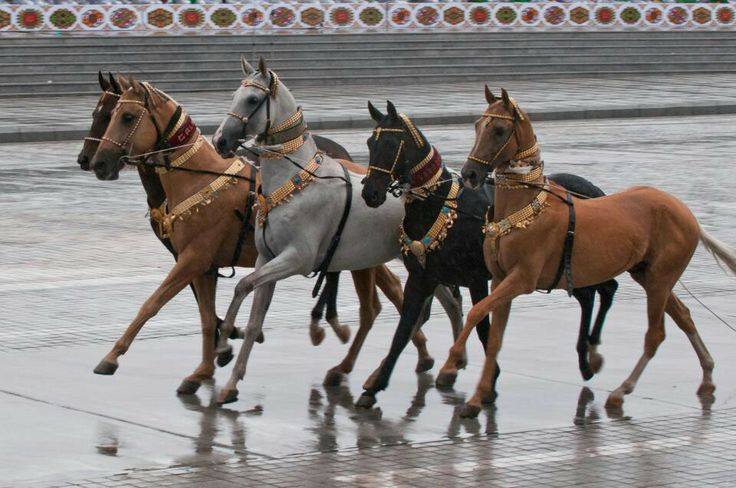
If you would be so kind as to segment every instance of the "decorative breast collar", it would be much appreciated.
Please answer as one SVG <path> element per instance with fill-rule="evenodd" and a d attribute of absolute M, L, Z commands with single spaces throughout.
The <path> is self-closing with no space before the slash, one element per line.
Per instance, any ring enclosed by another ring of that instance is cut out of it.
<path fill-rule="evenodd" d="M 295 192 L 303 190 L 314 178 L 314 174 L 320 167 L 322 160 L 322 155 L 318 152 L 303 169 L 298 172 L 273 192 L 268 195 L 258 192 L 258 203 L 257 224 L 262 227 L 266 221 L 268 214 L 276 207 L 290 200 Z"/>
<path fill-rule="evenodd" d="M 457 216 L 457 197 L 461 188 L 457 180 L 453 180 L 449 191 L 446 197 L 444 204 L 429 231 L 420 240 L 413 240 L 406 234 L 403 223 L 400 227 L 400 242 L 402 249 L 402 253 L 407 256 L 410 251 L 415 256 L 424 268 L 426 261 L 426 254 L 440 247 L 447 235 L 449 230 L 453 225 Z"/>
<path fill-rule="evenodd" d="M 193 195 L 187 198 L 178 204 L 169 212 L 168 209 L 168 202 L 165 200 L 160 207 L 156 208 L 150 210 L 150 215 L 153 220 L 159 224 L 160 234 L 164 237 L 170 236 L 173 232 L 173 227 L 176 220 L 182 220 L 194 211 L 198 212 L 200 208 L 210 204 L 220 193 L 220 191 L 229 186 L 238 180 L 231 175 L 236 175 L 240 173 L 246 165 L 240 158 L 236 158 L 230 166 L 224 171 L 222 176 L 220 176 Z"/>
<path fill-rule="evenodd" d="M 491 252 L 495 254 L 498 248 L 497 246 L 499 238 L 509 234 L 516 228 L 525 228 L 532 223 L 545 208 L 550 206 L 546 203 L 547 197 L 547 191 L 541 191 L 532 201 L 530 204 L 517 211 L 505 218 L 497 222 L 489 222 L 486 220 L 482 230 L 486 237 L 486 240 L 490 240 Z M 545 185 L 545 190 L 549 188 Z"/>

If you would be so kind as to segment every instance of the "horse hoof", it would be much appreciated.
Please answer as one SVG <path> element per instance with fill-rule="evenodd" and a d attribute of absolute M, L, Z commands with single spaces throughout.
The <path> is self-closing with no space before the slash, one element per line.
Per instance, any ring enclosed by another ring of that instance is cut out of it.
<path fill-rule="evenodd" d="M 339 386 L 342 382 L 346 375 L 342 372 L 336 369 L 332 369 L 327 372 L 323 381 L 323 386 Z"/>
<path fill-rule="evenodd" d="M 598 374 L 602 369 L 604 362 L 604 357 L 600 354 L 596 353 L 594 354 L 590 354 L 588 360 L 590 368 L 594 374 Z"/>
<path fill-rule="evenodd" d="M 310 330 L 310 338 L 313 346 L 317 346 L 321 344 L 325 337 L 325 333 L 324 328 L 320 327 L 311 327 Z"/>
<path fill-rule="evenodd" d="M 713 396 L 714 392 L 716 388 L 714 384 L 712 383 L 702 383 L 698 389 L 697 391 L 697 395 L 701 397 L 708 397 Z"/>
<path fill-rule="evenodd" d="M 590 367 L 582 367 L 580 370 L 582 376 L 585 381 L 587 381 L 594 377 L 594 373 Z"/>
<path fill-rule="evenodd" d="M 99 375 L 113 375 L 117 370 L 119 365 L 105 360 L 102 360 L 96 367 L 93 372 Z"/>
<path fill-rule="evenodd" d="M 618 410 L 622 408 L 624 401 L 623 396 L 615 393 L 611 393 L 606 401 L 605 408 L 609 410 Z"/>
<path fill-rule="evenodd" d="M 495 402 L 498 395 L 496 391 L 494 391 L 489 394 L 483 394 L 482 397 L 481 401 L 483 405 L 490 405 L 494 403 Z"/>
<path fill-rule="evenodd" d="M 451 388 L 454 384 L 457 378 L 457 372 L 440 372 L 437 377 L 435 383 L 438 388 Z"/>
<path fill-rule="evenodd" d="M 256 342 L 260 344 L 264 343 L 265 339 L 265 337 L 262 331 L 261 331 L 255 339 L 255 343 Z"/>
<path fill-rule="evenodd" d="M 376 402 L 376 396 L 371 394 L 364 392 L 356 402 L 355 405 L 357 408 L 361 408 L 368 409 L 374 406 Z"/>
<path fill-rule="evenodd" d="M 234 356 L 232 351 L 232 347 L 227 347 L 229 348 L 222 352 L 217 355 L 217 363 L 218 367 L 224 367 L 232 360 Z"/>
<path fill-rule="evenodd" d="M 467 403 L 465 403 L 460 407 L 459 412 L 459 416 L 462 418 L 476 418 L 480 412 L 481 408 L 477 406 Z"/>
<path fill-rule="evenodd" d="M 339 325 L 335 328 L 335 332 L 339 340 L 344 344 L 349 341 L 351 335 L 351 331 L 349 327 L 345 325 Z"/>
<path fill-rule="evenodd" d="M 432 357 L 427 357 L 419 360 L 415 369 L 415 373 L 420 373 L 428 371 L 432 369 L 434 365 L 435 361 Z"/>
<path fill-rule="evenodd" d="M 192 395 L 196 393 L 202 383 L 188 379 L 184 379 L 181 383 L 177 390 L 177 394 L 182 395 Z"/>
<path fill-rule="evenodd" d="M 225 389 L 220 392 L 217 402 L 219 406 L 220 405 L 236 402 L 238 398 L 238 390 L 234 389 Z"/>

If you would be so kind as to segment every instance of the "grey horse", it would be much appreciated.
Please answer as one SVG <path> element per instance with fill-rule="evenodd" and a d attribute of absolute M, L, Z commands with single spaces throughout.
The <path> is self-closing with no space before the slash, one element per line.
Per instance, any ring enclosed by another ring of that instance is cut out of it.
<path fill-rule="evenodd" d="M 242 279 L 237 285 L 223 325 L 223 338 L 228 336 L 243 300 L 255 290 L 254 298 L 242 345 L 229 380 L 218 396 L 219 404 L 237 401 L 237 383 L 244 377 L 247 363 L 255 338 L 259 334 L 277 282 L 293 275 L 309 275 L 322 264 L 337 232 L 346 204 L 346 176 L 354 188 L 360 188 L 362 175 L 347 172 L 339 162 L 318 152 L 311 135 L 305 131 L 299 108 L 291 93 L 261 58 L 257 71 L 242 58 L 241 62 L 245 78 L 240 87 L 235 91 L 230 110 L 213 137 L 213 145 L 222 154 L 229 154 L 245 141 L 253 139 L 251 149 L 259 156 L 262 185 L 259 209 L 259 222 L 255 232 L 255 240 L 259 255 L 254 272 Z M 337 247 L 326 270 L 333 271 L 365 269 L 385 263 L 399 256 L 399 226 L 404 214 L 404 204 L 399 198 L 390 198 L 379 211 L 368 207 L 360 196 L 360 191 L 352 191 L 350 210 Z M 449 314 L 453 327 L 453 335 L 462 325 L 462 310 L 460 302 L 447 287 L 438 287 L 435 295 Z M 222 340 L 217 348 L 227 348 L 226 342 Z"/>

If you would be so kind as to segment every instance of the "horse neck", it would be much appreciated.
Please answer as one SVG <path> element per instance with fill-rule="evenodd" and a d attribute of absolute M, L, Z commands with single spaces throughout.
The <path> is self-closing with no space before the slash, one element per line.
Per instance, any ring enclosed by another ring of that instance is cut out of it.
<path fill-rule="evenodd" d="M 159 176 L 153 168 L 138 165 L 138 173 L 143 187 L 147 197 L 147 201 L 149 208 L 157 208 L 161 206 L 166 199 L 166 195 Z"/>
<path fill-rule="evenodd" d="M 166 196 L 169 202 L 177 203 L 196 193 L 214 180 L 217 176 L 209 174 L 199 174 L 185 171 L 171 170 L 161 175 L 160 180 Z M 220 156 L 206 139 L 194 156 L 185 163 L 184 167 L 191 169 L 199 169 L 222 173 L 233 163 L 234 158 L 226 159 Z M 175 152 L 171 156 L 172 161 L 188 148 L 184 148 Z"/>
<path fill-rule="evenodd" d="M 426 233 L 434 223 L 438 215 L 445 203 L 443 199 L 449 192 L 452 182 L 452 174 L 443 166 L 440 178 L 441 183 L 432 192 L 436 197 L 419 198 L 419 197 L 405 199 L 405 209 L 404 228 L 408 235 L 415 238 Z"/>
<path fill-rule="evenodd" d="M 260 157 L 261 183 L 263 191 L 267 196 L 275 191 L 300 171 L 300 168 L 286 158 L 276 158 L 272 159 Z M 288 154 L 288 157 L 303 167 L 313 158 L 317 151 L 317 147 L 312 137 L 308 133 L 306 142 L 298 149 L 292 153 Z"/>
<path fill-rule="evenodd" d="M 540 192 L 540 188 L 526 187 L 508 188 L 496 185 L 495 189 L 494 200 L 494 220 L 497 221 L 508 216 L 529 204 Z M 527 159 L 529 169 L 533 170 L 541 163 L 537 155 Z M 506 163 L 496 169 L 496 173 L 505 173 L 510 171 L 509 163 Z M 532 183 L 538 185 L 544 184 L 544 175 L 540 180 Z"/>

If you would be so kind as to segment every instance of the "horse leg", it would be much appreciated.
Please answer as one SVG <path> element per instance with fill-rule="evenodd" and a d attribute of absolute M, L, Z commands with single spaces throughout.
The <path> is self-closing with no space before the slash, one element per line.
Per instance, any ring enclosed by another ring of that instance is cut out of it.
<path fill-rule="evenodd" d="M 502 303 L 497 303 L 493 309 L 492 320 L 486 350 L 486 355 L 483 368 L 479 382 L 473 395 L 467 403 L 461 407 L 459 413 L 460 417 L 467 418 L 473 418 L 477 416 L 480 411 L 483 404 L 489 404 L 495 401 L 497 394 L 495 390 L 495 384 L 498 378 L 497 359 L 501 346 L 511 307 L 511 301 L 505 301 Z M 493 297 L 491 295 L 486 300 Z"/>
<path fill-rule="evenodd" d="M 470 288 L 471 299 L 474 306 L 475 305 L 488 296 L 488 281 L 480 281 L 482 282 L 474 283 Z M 478 337 L 482 344 L 484 353 L 487 347 L 490 325 L 490 321 L 488 315 L 485 315 L 477 326 L 476 329 Z M 496 360 L 496 368 L 492 386 L 492 393 L 493 399 L 497 397 L 496 383 L 501 372 L 499 363 Z"/>
<path fill-rule="evenodd" d="M 595 297 L 595 289 L 592 287 L 578 288 L 573 290 L 573 295 L 579 303 L 581 308 L 581 320 L 576 348 L 578 356 L 579 368 L 581 375 L 586 381 L 592 378 L 594 374 L 588 361 L 588 352 L 590 329 Z"/>
<path fill-rule="evenodd" d="M 230 377 L 223 390 L 219 393 L 217 403 L 222 404 L 236 401 L 238 393 L 237 386 L 238 381 L 244 378 L 248 359 L 255 339 L 261 331 L 262 327 L 275 287 L 275 283 L 292 275 L 299 273 L 303 258 L 294 248 L 289 248 L 268 262 L 261 254 L 257 259 L 255 271 L 242 279 L 236 286 L 234 296 L 226 314 L 225 323 L 226 328 L 232 327 L 242 302 L 252 291 L 256 290 L 247 327 L 244 334 L 244 339 Z"/>
<path fill-rule="evenodd" d="M 451 322 L 453 337 L 456 341 L 463 326 L 463 320 L 462 299 L 460 294 L 453 293 L 453 290 L 446 286 L 437 286 L 434 291 L 434 295 L 438 300 L 447 314 Z M 458 365 L 458 369 L 464 369 L 467 364 L 467 352 L 463 350 L 463 355 Z"/>
<path fill-rule="evenodd" d="M 712 399 L 715 388 L 712 378 L 712 373 L 714 366 L 714 362 L 704 343 L 699 335 L 688 309 L 677 296 L 671 293 L 668 299 L 665 309 L 666 313 L 674 320 L 677 325 L 686 335 L 690 341 L 698 357 L 703 373 L 703 379 L 696 393 L 702 398 Z"/>
<path fill-rule="evenodd" d="M 534 291 L 535 285 L 533 280 L 523 278 L 520 272 L 514 271 L 506 278 L 494 277 L 492 293 L 475 304 L 467 316 L 465 325 L 458 339 L 450 349 L 448 357 L 436 379 L 437 387 L 451 387 L 455 382 L 457 375 L 457 362 L 460 358 L 470 334 L 477 324 L 495 308 L 506 302 L 510 302 L 517 296 Z M 491 335 L 489 331 L 489 343 L 486 349 L 486 355 L 491 347 L 490 341 Z M 486 356 L 486 365 L 488 362 L 488 356 Z M 494 357 L 494 370 L 495 368 L 495 355 Z"/>
<path fill-rule="evenodd" d="M 366 338 L 381 308 L 376 292 L 374 267 L 368 269 L 352 271 L 353 280 L 360 304 L 359 312 L 360 320 L 359 328 L 345 357 L 338 365 L 329 369 L 322 383 L 327 386 L 336 386 L 340 384 L 345 376 L 351 372 Z"/>
<path fill-rule="evenodd" d="M 334 286 L 336 286 L 335 278 L 336 278 L 334 273 L 328 273 L 325 281 L 325 285 L 319 296 L 317 303 L 312 310 L 311 315 L 311 321 L 309 327 L 310 338 L 314 346 L 321 344 L 325 336 L 324 329 L 320 324 L 323 314 L 325 308 L 329 299 L 330 292 Z"/>
<path fill-rule="evenodd" d="M 601 332 L 608 312 L 613 302 L 614 296 L 618 288 L 618 282 L 615 280 L 610 280 L 601 284 L 596 287 L 600 298 L 600 303 L 599 310 L 590 337 L 588 358 L 589 364 L 594 374 L 597 374 L 602 368 L 604 361 L 603 357 L 597 350 L 600 343 Z"/>
<path fill-rule="evenodd" d="M 400 280 L 384 265 L 376 268 L 376 284 L 384 294 L 394 305 L 400 314 L 403 307 L 403 292 Z M 416 372 L 423 372 L 432 368 L 434 364 L 434 360 L 429 353 L 426 346 L 427 339 L 423 332 L 415 327 L 415 331 L 412 337 L 412 342 L 417 349 L 418 357 L 417 365 L 415 369 Z"/>
<path fill-rule="evenodd" d="M 652 279 L 648 271 L 641 273 L 632 273 L 632 277 L 644 287 L 647 297 L 648 328 L 645 337 L 643 353 L 629 377 L 615 390 L 608 397 L 606 407 L 610 409 L 620 409 L 624 400 L 624 395 L 632 393 L 641 375 L 665 338 L 664 319 L 665 306 L 671 293 L 671 287 L 663 287 L 657 284 L 650 283 L 662 283 L 663 279 Z"/>
<path fill-rule="evenodd" d="M 339 282 L 339 272 L 334 273 L 330 273 L 332 276 L 333 284 L 329 292 L 327 299 L 327 306 L 326 319 L 328 323 L 332 328 L 334 332 L 342 343 L 344 344 L 349 341 L 351 333 L 349 326 L 341 324 L 339 321 L 336 302 L 337 298 Z"/>
<path fill-rule="evenodd" d="M 400 312 L 401 316 L 388 353 L 377 370 L 370 376 L 363 386 L 365 390 L 355 406 L 370 408 L 376 401 L 375 396 L 377 392 L 385 389 L 388 385 L 391 374 L 400 354 L 407 344 L 410 338 L 415 331 L 415 327 L 422 312 L 437 285 L 435 282 L 427 280 L 413 272 L 406 281 L 404 302 Z"/>
<path fill-rule="evenodd" d="M 217 277 L 216 273 L 208 272 L 194 279 L 192 285 L 196 293 L 202 328 L 202 361 L 192 374 L 186 377 L 177 389 L 177 394 L 195 394 L 203 381 L 213 377 L 215 368 L 214 363 L 215 356 L 214 351 L 216 344 L 214 340 L 217 323 L 215 312 L 215 298 Z"/>
<path fill-rule="evenodd" d="M 196 277 L 204 273 L 207 269 L 202 269 L 201 262 L 210 262 L 207 258 L 195 260 L 189 256 L 181 256 L 162 283 L 144 303 L 139 310 L 136 316 L 124 333 L 116 342 L 111 350 L 100 362 L 94 370 L 94 374 L 109 375 L 114 374 L 118 367 L 118 357 L 126 353 L 138 333 L 148 320 L 157 314 L 159 310 L 191 282 Z"/>

